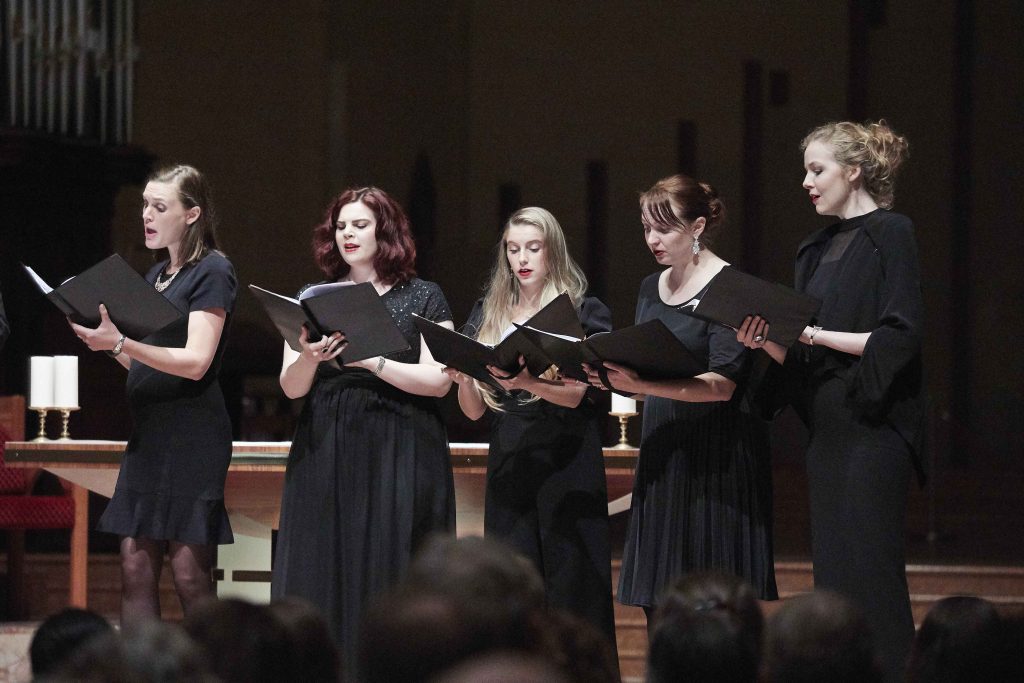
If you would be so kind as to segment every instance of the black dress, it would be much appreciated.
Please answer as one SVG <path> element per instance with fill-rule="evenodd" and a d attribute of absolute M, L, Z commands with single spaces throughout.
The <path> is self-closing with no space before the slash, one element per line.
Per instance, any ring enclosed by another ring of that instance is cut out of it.
<path fill-rule="evenodd" d="M 606 635 L 611 646 L 616 647 L 612 602 L 607 489 L 601 441 L 603 412 L 596 407 L 592 395 L 586 396 L 578 407 L 570 409 L 541 400 L 525 402 L 531 395 L 519 390 L 501 400 L 501 410 L 494 413 L 488 453 L 485 505 L 485 535 L 504 541 L 535 564 L 543 578 L 548 605 L 566 610 L 588 621 Z M 580 308 L 580 319 L 586 335 L 611 330 L 609 309 L 596 298 L 586 297 Z M 464 331 L 475 338 L 482 318 L 482 302 L 477 301 Z"/>
<path fill-rule="evenodd" d="M 659 318 L 696 357 L 706 361 L 708 370 L 732 379 L 738 385 L 730 401 L 693 403 L 649 396 L 644 399 L 642 437 L 634 484 L 631 516 L 623 555 L 618 594 L 621 603 L 654 608 L 662 591 L 686 573 L 702 570 L 718 570 L 736 575 L 749 582 L 760 599 L 777 599 L 773 560 L 770 451 L 766 423 L 741 408 L 749 362 L 747 352 L 730 329 L 692 317 L 662 302 L 658 290 L 659 272 L 644 279 L 637 303 L 636 324 Z"/>
<path fill-rule="evenodd" d="M 436 399 L 409 394 L 396 388 L 363 369 L 337 370 L 322 362 L 304 404 L 288 457 L 272 581 L 272 597 L 298 596 L 321 608 L 342 651 L 343 665 L 351 676 L 355 668 L 358 637 L 357 628 L 366 604 L 375 595 L 392 586 L 402 576 L 419 544 L 432 532 L 455 532 L 454 482 L 446 432 Z M 451 321 L 451 313 L 438 285 L 417 279 L 395 285 L 381 298 L 412 348 L 387 356 L 391 360 L 408 363 L 420 362 L 420 336 L 413 323 L 413 312 L 436 322 Z"/>
<path fill-rule="evenodd" d="M 183 268 L 162 294 L 184 313 L 182 319 L 140 341 L 149 345 L 174 348 L 184 348 L 188 335 L 188 312 L 222 307 L 228 313 L 213 361 L 202 379 L 195 381 L 161 372 L 132 360 L 126 386 L 133 425 L 113 496 L 96 528 L 123 536 L 197 544 L 226 544 L 234 541 L 224 504 L 224 485 L 232 450 L 232 428 L 218 380 L 237 284 L 233 266 L 222 254 L 211 252 L 197 263 Z M 153 283 L 166 262 L 156 265 L 145 278 Z"/>
<path fill-rule="evenodd" d="M 852 600 L 866 615 L 889 680 L 899 680 L 915 632 L 905 573 L 904 525 L 909 483 L 919 459 L 923 417 L 920 341 L 923 317 L 913 226 L 907 217 L 882 209 L 828 227 L 805 240 L 797 257 L 797 288 L 823 300 L 816 324 L 828 330 L 872 333 L 860 358 L 819 346 L 793 345 L 784 367 L 795 406 L 810 430 L 807 457 L 815 588 L 835 591 Z"/>

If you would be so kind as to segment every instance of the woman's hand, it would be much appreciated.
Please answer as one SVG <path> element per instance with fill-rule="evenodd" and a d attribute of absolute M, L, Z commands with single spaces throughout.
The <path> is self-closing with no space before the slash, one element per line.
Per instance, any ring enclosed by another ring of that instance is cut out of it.
<path fill-rule="evenodd" d="M 587 364 L 583 366 L 587 373 L 590 384 L 603 390 L 609 390 L 602 380 L 600 371 L 603 369 L 608 384 L 616 390 L 629 395 L 646 394 L 643 382 L 636 371 L 630 368 L 607 361 L 603 361 L 600 368 Z"/>
<path fill-rule="evenodd" d="M 460 386 L 468 383 L 472 383 L 473 378 L 466 374 L 452 367 L 446 367 L 440 370 L 445 374 L 455 383 Z"/>
<path fill-rule="evenodd" d="M 77 336 L 93 351 L 112 351 L 120 340 L 122 335 L 118 329 L 110 319 L 105 305 L 99 304 L 100 325 L 96 328 L 91 329 L 69 321 L 69 325 Z"/>
<path fill-rule="evenodd" d="M 536 378 L 531 375 L 527 368 L 526 362 L 524 357 L 520 355 L 518 361 L 521 367 L 511 375 L 496 366 L 488 365 L 487 370 L 504 389 L 508 391 L 517 390 L 525 390 L 530 391 L 535 384 Z"/>
<path fill-rule="evenodd" d="M 768 322 L 759 316 L 746 316 L 737 333 L 737 341 L 751 349 L 763 349 L 774 360 L 780 364 L 784 363 L 787 352 L 786 348 L 777 343 L 766 339 L 770 328 Z"/>
<path fill-rule="evenodd" d="M 748 348 L 755 349 L 760 348 L 765 345 L 767 338 L 769 326 L 768 322 L 759 316 L 755 315 L 746 317 L 737 332 L 737 340 Z"/>
<path fill-rule="evenodd" d="M 302 349 L 301 354 L 306 360 L 317 363 L 333 360 L 341 354 L 346 347 L 348 343 L 344 335 L 339 332 L 334 332 L 330 335 L 323 337 L 317 342 L 309 342 L 309 330 L 307 325 L 303 324 L 299 341 Z"/>

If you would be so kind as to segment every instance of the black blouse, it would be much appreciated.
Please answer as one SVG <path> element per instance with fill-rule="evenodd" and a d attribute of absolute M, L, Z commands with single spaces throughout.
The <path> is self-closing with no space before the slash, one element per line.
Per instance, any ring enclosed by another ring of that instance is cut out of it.
<path fill-rule="evenodd" d="M 840 376 L 847 384 L 847 404 L 866 421 L 889 423 L 910 445 L 920 474 L 922 470 L 919 459 L 924 413 L 922 366 L 922 340 L 924 316 L 917 248 L 912 221 L 905 216 L 883 209 L 837 223 L 811 235 L 798 248 L 794 287 L 807 292 L 812 282 L 823 302 L 815 323 L 828 330 L 871 333 L 861 357 L 818 346 L 792 345 L 785 364 L 790 392 L 782 393 L 801 411 L 816 383 L 826 376 Z M 855 231 L 838 262 L 822 264 L 837 235 Z M 826 282 L 814 276 L 822 267 L 835 269 Z"/>

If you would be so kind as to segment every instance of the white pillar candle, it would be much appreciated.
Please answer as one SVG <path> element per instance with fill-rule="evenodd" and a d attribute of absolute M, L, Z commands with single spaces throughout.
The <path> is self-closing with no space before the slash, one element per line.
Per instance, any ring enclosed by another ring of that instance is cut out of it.
<path fill-rule="evenodd" d="M 615 414 L 627 414 L 636 412 L 636 403 L 634 399 L 614 393 L 612 393 L 612 407 L 611 412 Z"/>
<path fill-rule="evenodd" d="M 30 393 L 29 400 L 30 408 L 48 408 L 53 406 L 54 400 L 54 358 L 34 356 L 30 360 Z"/>
<path fill-rule="evenodd" d="M 53 406 L 57 408 L 78 408 L 78 356 L 55 356 L 54 361 L 54 377 Z"/>

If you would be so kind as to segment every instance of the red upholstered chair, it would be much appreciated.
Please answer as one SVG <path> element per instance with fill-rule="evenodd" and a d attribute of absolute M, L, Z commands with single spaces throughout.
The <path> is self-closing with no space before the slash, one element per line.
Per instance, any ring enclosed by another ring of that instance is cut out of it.
<path fill-rule="evenodd" d="M 9 583 L 8 600 L 8 619 L 22 619 L 27 617 L 24 590 L 25 530 L 40 530 L 69 529 L 74 525 L 75 503 L 69 492 L 65 489 L 65 495 L 51 496 L 41 496 L 31 495 L 32 487 L 40 471 L 5 467 L 4 463 L 5 441 L 24 441 L 25 405 L 25 396 L 0 396 L 0 530 L 7 531 L 7 569 Z"/>

